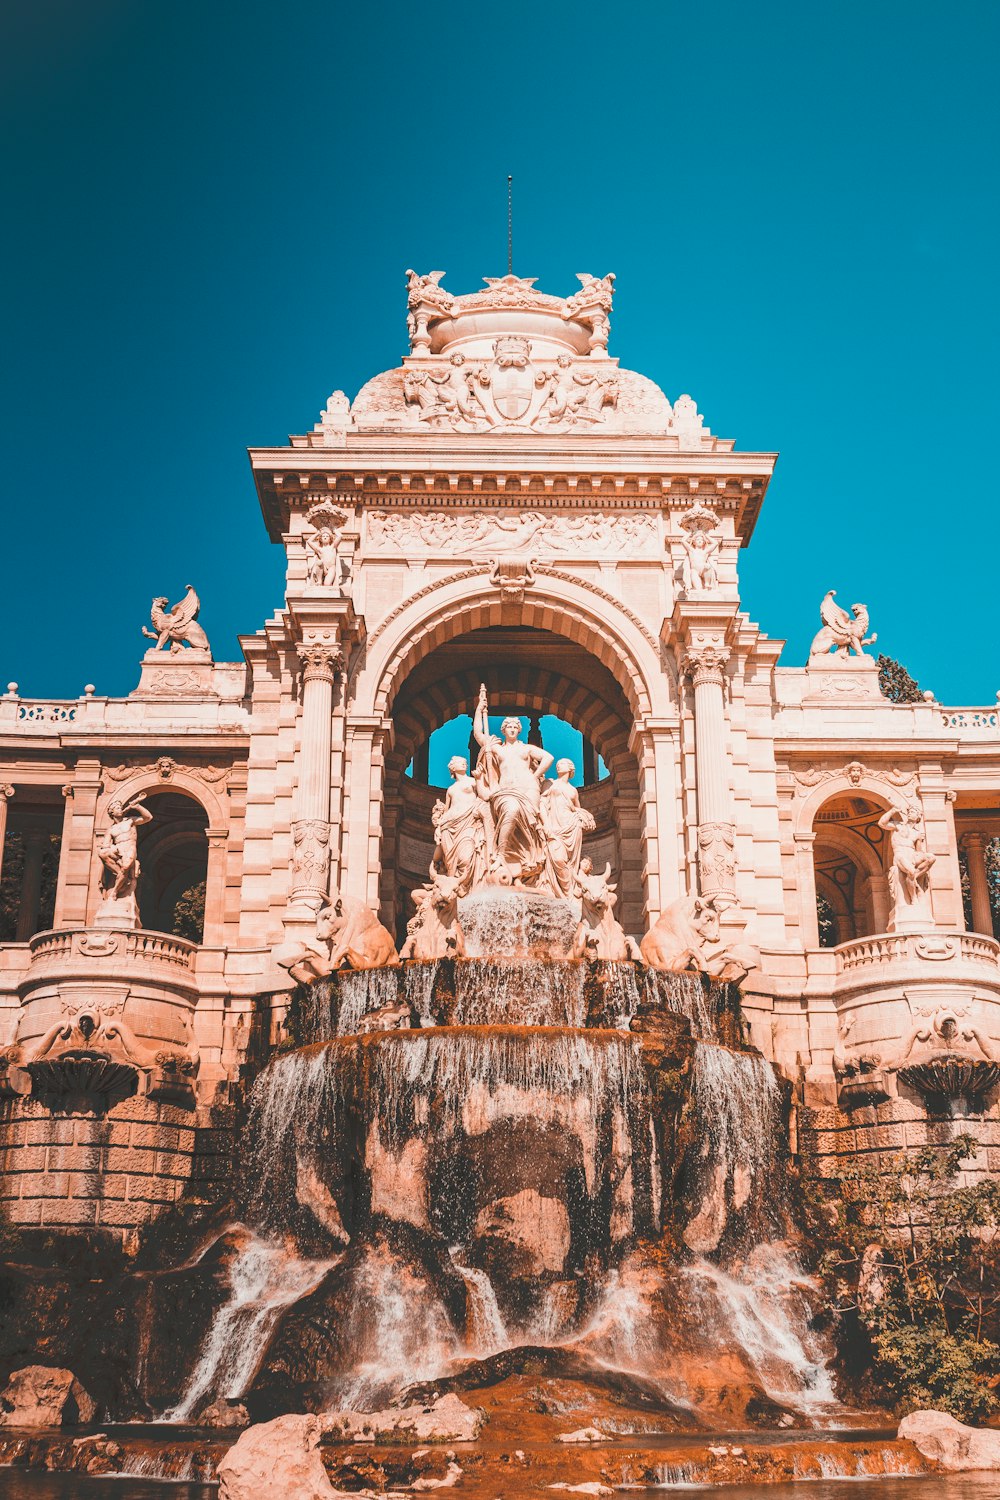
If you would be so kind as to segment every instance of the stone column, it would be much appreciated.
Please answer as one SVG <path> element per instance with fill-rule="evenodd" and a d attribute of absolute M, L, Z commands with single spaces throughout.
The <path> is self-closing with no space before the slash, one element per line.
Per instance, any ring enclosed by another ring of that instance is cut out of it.
<path fill-rule="evenodd" d="M 223 942 L 225 915 L 228 837 L 227 831 L 210 828 L 207 833 L 208 854 L 206 876 L 206 889 L 202 943 L 207 946 L 221 946 Z"/>
<path fill-rule="evenodd" d="M 972 931 L 992 937 L 994 933 L 993 920 L 985 861 L 985 836 L 980 832 L 973 831 L 964 835 L 962 845 L 966 854 L 972 910 Z"/>
<path fill-rule="evenodd" d="M 335 677 L 343 666 L 343 654 L 332 643 L 305 643 L 297 648 L 303 667 L 303 691 L 297 787 L 291 829 L 293 838 L 291 904 L 317 910 L 327 896 L 329 887 L 332 725 Z"/>
<path fill-rule="evenodd" d="M 2 870 L 8 807 L 8 799 L 14 795 L 14 787 L 6 783 L 0 783 L 0 875 L 2 875 Z"/>
<path fill-rule="evenodd" d="M 24 842 L 25 848 L 21 893 L 15 935 L 15 942 L 27 942 L 38 928 L 44 855 L 49 844 L 49 837 L 44 829 L 28 829 L 25 834 Z"/>
<path fill-rule="evenodd" d="M 736 899 L 735 831 L 730 800 L 724 697 L 725 668 L 729 654 L 723 645 L 714 642 L 689 646 L 684 663 L 685 673 L 691 677 L 694 688 L 695 750 L 697 789 L 699 870 L 701 894 Z"/>

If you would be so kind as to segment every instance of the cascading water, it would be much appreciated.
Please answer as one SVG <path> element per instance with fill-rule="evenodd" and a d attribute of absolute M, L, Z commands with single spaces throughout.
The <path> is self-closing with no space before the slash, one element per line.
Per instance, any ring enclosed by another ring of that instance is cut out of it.
<path fill-rule="evenodd" d="M 455 962 L 454 1024 L 473 1026 L 504 1026 L 516 1016 L 518 1024 L 536 1027 L 583 1027 L 585 1023 L 584 968 L 582 963 L 554 963 L 535 960 L 496 962 L 467 960 Z"/>
<path fill-rule="evenodd" d="M 572 957 L 580 915 L 580 903 L 496 887 L 483 887 L 462 899 L 459 905 L 459 916 L 469 958 L 492 960 L 506 958 L 523 960 L 533 957 L 549 960 Z"/>
<path fill-rule="evenodd" d="M 715 1251 L 733 1223 L 739 1224 L 744 1239 L 752 1243 L 782 1232 L 783 1201 L 777 1186 L 776 1166 L 782 1102 L 773 1068 L 759 1054 L 739 1053 L 711 1043 L 696 1042 L 694 1052 L 691 1101 L 695 1125 L 694 1195 L 700 1203 L 684 1232 L 684 1241 L 693 1251 Z"/>
<path fill-rule="evenodd" d="M 299 1258 L 285 1246 L 251 1235 L 232 1261 L 229 1270 L 230 1297 L 216 1313 L 180 1402 L 162 1415 L 163 1422 L 182 1422 L 191 1419 L 209 1399 L 238 1397 L 249 1387 L 281 1311 L 313 1290 L 336 1262 Z"/>
<path fill-rule="evenodd" d="M 706 1339 L 722 1350 L 735 1340 L 757 1373 L 764 1391 L 776 1401 L 817 1417 L 837 1406 L 831 1378 L 820 1343 L 809 1331 L 810 1310 L 809 1293 L 815 1290 L 788 1245 L 766 1242 L 756 1247 L 742 1264 L 727 1272 L 702 1257 L 684 1273 L 702 1318 Z"/>
<path fill-rule="evenodd" d="M 254 1381 L 265 1392 L 300 1386 L 310 1401 L 373 1408 L 415 1382 L 439 1380 L 468 1360 L 487 1360 L 523 1346 L 561 1349 L 598 1369 L 651 1380 L 677 1412 L 689 1408 L 692 1390 L 672 1369 L 698 1339 L 737 1355 L 775 1400 L 820 1409 L 830 1397 L 824 1369 L 806 1333 L 806 1301 L 778 1294 L 794 1268 L 766 1243 L 784 1231 L 783 1206 L 775 1194 L 783 1100 L 773 1070 L 759 1055 L 718 1045 L 724 991 L 696 974 L 661 974 L 626 963 L 591 964 L 550 952 L 569 941 L 570 904 L 493 892 L 471 899 L 472 947 L 492 943 L 506 922 L 506 947 L 524 953 L 340 974 L 300 996 L 299 1029 L 318 1041 L 274 1059 L 254 1085 L 247 1131 L 244 1206 L 256 1235 L 232 1266 L 230 1300 L 216 1317 L 176 1417 Z M 667 1277 L 656 1237 L 677 1178 L 682 1240 L 698 1259 Z M 367 1030 L 366 1015 L 409 1010 L 409 1029 Z M 297 1244 L 302 1259 L 280 1265 L 279 1241 Z M 689 1125 L 677 1135 L 685 1095 Z"/>

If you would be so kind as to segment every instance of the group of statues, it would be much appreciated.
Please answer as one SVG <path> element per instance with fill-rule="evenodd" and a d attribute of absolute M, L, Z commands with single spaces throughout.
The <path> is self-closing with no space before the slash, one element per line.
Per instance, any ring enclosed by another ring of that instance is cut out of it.
<path fill-rule="evenodd" d="M 341 895 L 323 907 L 316 918 L 315 937 L 282 945 L 275 958 L 300 983 L 322 978 L 343 964 L 358 968 L 384 967 L 406 959 L 429 961 L 466 955 L 460 916 L 461 899 L 490 887 L 520 890 L 541 897 L 580 904 L 573 957 L 612 962 L 632 960 L 665 970 L 697 969 L 723 979 L 740 979 L 758 959 L 749 944 L 725 944 L 720 933 L 723 908 L 711 898 L 684 899 L 669 906 L 640 945 L 626 933 L 614 914 L 618 898 L 609 863 L 600 872 L 583 853 L 583 837 L 596 826 L 572 781 L 575 767 L 569 758 L 555 762 L 555 778 L 548 777 L 554 757 L 543 748 L 521 740 L 522 720 L 511 715 L 503 720 L 499 736 L 490 732 L 487 690 L 482 685 L 475 708 L 472 733 L 480 751 L 473 774 L 463 756 L 454 756 L 448 766 L 452 781 L 443 801 L 436 803 L 433 815 L 435 842 L 427 883 L 413 891 L 414 911 L 398 956 L 391 935 L 365 903 Z"/>

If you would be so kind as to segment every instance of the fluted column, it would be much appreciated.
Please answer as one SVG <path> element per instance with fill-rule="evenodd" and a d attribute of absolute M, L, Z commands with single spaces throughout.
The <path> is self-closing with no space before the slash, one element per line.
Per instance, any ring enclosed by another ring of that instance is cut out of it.
<path fill-rule="evenodd" d="M 716 895 L 735 900 L 735 832 L 730 798 L 724 696 L 725 669 L 729 654 L 723 644 L 714 642 L 689 647 L 684 662 L 685 673 L 691 677 L 694 690 L 695 749 L 697 785 L 699 875 L 702 895 Z"/>
<path fill-rule="evenodd" d="M 985 859 L 985 836 L 980 832 L 973 831 L 964 835 L 962 843 L 966 853 L 972 911 L 972 926 L 974 931 L 992 937 L 994 929 Z"/>
<path fill-rule="evenodd" d="M 294 804 L 291 900 L 293 904 L 317 907 L 327 897 L 329 884 L 332 727 L 335 679 L 344 662 L 339 648 L 329 643 L 305 643 L 297 647 L 302 666 L 302 710 L 297 789 Z"/>
<path fill-rule="evenodd" d="M 14 795 L 14 787 L 6 783 L 0 783 L 0 875 L 2 870 L 8 807 L 8 799 Z"/>

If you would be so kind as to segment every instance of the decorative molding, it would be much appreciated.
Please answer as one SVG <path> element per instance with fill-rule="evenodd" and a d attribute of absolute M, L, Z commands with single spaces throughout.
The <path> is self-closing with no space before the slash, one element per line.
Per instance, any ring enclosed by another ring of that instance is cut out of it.
<path fill-rule="evenodd" d="M 718 894 L 735 895 L 736 860 L 735 855 L 735 829 L 733 824 L 726 822 L 701 823 L 698 828 L 699 872 L 702 895 Z"/>
<path fill-rule="evenodd" d="M 291 865 L 297 889 L 307 888 L 325 892 L 327 886 L 330 862 L 330 842 L 331 832 L 329 822 L 319 819 L 300 819 L 292 823 L 293 851 Z"/>
<path fill-rule="evenodd" d="M 712 684 L 722 687 L 725 682 L 725 674 L 731 655 L 730 648 L 717 638 L 702 638 L 696 636 L 687 644 L 682 663 L 682 674 L 691 678 L 695 688 L 705 684 Z"/>
<path fill-rule="evenodd" d="M 344 655 L 338 644 L 331 641 L 312 640 L 297 644 L 296 651 L 303 668 L 302 679 L 304 683 L 316 680 L 326 681 L 332 683 L 344 668 Z"/>

